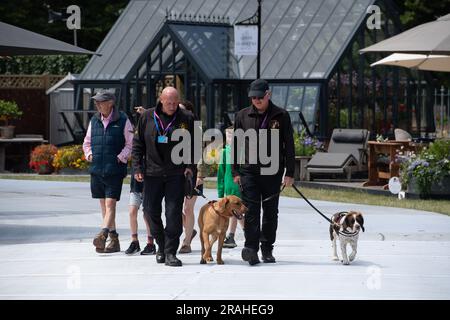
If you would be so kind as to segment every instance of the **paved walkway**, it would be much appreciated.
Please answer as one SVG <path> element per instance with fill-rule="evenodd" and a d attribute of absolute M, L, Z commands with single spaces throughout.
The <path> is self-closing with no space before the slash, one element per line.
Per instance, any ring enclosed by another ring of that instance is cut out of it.
<path fill-rule="evenodd" d="M 0 180 L 0 299 L 244 299 L 450 299 L 450 217 L 421 211 L 320 201 L 312 202 L 326 214 L 351 209 L 361 210 L 365 216 L 366 233 L 361 234 L 357 258 L 351 266 L 345 266 L 330 260 L 331 252 L 327 222 L 313 211 L 305 202 L 300 199 L 281 197 L 278 236 L 274 253 L 278 262 L 274 264 L 262 264 L 252 267 L 241 260 L 240 253 L 243 243 L 243 232 L 238 228 L 237 238 L 238 248 L 224 250 L 225 265 L 200 265 L 200 243 L 197 236 L 193 242 L 193 253 L 179 256 L 183 262 L 183 268 L 172 268 L 156 263 L 154 256 L 126 256 L 123 252 L 110 255 L 97 255 L 91 243 L 100 223 L 100 215 L 97 201 L 90 199 L 89 183 Z M 118 208 L 118 223 L 122 249 L 126 249 L 129 243 L 127 203 L 129 188 L 126 184 Z M 145 232 L 140 219 L 140 242 L 145 243 Z M 206 197 L 215 198 L 215 190 L 207 190 Z M 205 200 L 199 199 L 196 205 L 196 213 Z"/>

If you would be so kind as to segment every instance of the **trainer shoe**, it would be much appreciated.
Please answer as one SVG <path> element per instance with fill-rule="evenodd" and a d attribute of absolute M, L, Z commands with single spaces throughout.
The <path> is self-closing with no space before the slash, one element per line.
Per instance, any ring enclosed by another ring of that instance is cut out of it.
<path fill-rule="evenodd" d="M 225 238 L 223 246 L 225 248 L 233 248 L 237 247 L 237 245 L 234 239 L 235 238 L 229 235 Z"/>
<path fill-rule="evenodd" d="M 128 255 L 134 254 L 140 251 L 141 250 L 140 248 L 139 241 L 132 241 L 129 247 L 125 252 Z"/>
<path fill-rule="evenodd" d="M 141 253 L 141 255 L 155 255 L 156 253 L 156 246 L 153 244 L 148 244 L 148 242 L 144 249 Z"/>

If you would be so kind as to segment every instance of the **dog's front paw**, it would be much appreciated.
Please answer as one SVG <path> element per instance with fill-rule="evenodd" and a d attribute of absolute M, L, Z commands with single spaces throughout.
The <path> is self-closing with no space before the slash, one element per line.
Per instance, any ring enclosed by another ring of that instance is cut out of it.
<path fill-rule="evenodd" d="M 350 253 L 349 259 L 350 261 L 354 261 L 355 257 L 356 257 L 356 253 L 352 253 L 351 255 Z"/>
<path fill-rule="evenodd" d="M 225 262 L 221 259 L 219 260 L 218 258 L 217 263 L 219 265 L 223 265 L 224 263 Z"/>
<path fill-rule="evenodd" d="M 207 257 L 206 260 L 208 262 L 213 262 L 214 261 L 212 257 Z"/>
<path fill-rule="evenodd" d="M 332 259 L 334 261 L 339 261 L 339 260 L 338 256 L 333 256 Z"/>
<path fill-rule="evenodd" d="M 206 260 L 202 258 L 200 261 L 200 264 L 206 264 Z"/>
<path fill-rule="evenodd" d="M 351 263 L 347 260 L 341 260 L 342 264 L 344 265 L 348 265 Z"/>

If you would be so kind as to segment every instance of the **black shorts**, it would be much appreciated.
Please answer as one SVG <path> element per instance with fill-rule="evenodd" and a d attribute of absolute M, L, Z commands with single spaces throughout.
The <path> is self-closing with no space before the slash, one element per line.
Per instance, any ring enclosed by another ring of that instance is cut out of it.
<path fill-rule="evenodd" d="M 123 181 L 123 175 L 116 175 L 103 177 L 98 175 L 91 174 L 91 190 L 92 198 L 99 199 L 110 198 L 115 199 L 119 202 L 121 194 Z"/>

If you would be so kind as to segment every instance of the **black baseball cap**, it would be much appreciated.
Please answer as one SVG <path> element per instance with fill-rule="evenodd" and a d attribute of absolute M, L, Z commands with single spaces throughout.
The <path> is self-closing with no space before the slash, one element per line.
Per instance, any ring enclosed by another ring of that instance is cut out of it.
<path fill-rule="evenodd" d="M 263 97 L 269 89 L 269 86 L 267 81 L 263 79 L 257 79 L 250 84 L 250 89 L 248 95 L 248 97 Z"/>

